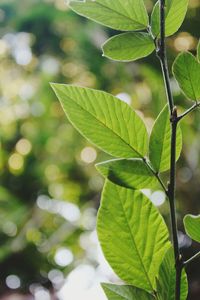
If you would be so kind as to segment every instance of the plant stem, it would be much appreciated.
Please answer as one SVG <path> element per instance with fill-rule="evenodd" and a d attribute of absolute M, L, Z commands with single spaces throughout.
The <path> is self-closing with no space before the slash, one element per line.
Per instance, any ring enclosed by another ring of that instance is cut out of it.
<path fill-rule="evenodd" d="M 172 116 L 174 105 L 173 97 L 172 95 L 170 83 L 168 66 L 166 54 L 165 35 L 165 0 L 160 0 L 160 35 L 159 46 L 157 50 L 157 54 L 160 60 L 163 76 L 165 85 L 167 98 L 169 107 L 170 113 Z"/>
<path fill-rule="evenodd" d="M 189 259 L 188 260 L 184 262 L 184 266 L 186 266 L 190 263 L 194 261 L 196 259 L 200 257 L 200 251 L 197 253 Z"/>
<path fill-rule="evenodd" d="M 190 112 L 194 111 L 196 108 L 200 107 L 200 102 L 196 102 L 196 103 L 183 113 L 177 117 L 177 121 L 180 121 L 183 117 L 187 116 Z"/>
<path fill-rule="evenodd" d="M 183 267 L 182 261 L 180 262 L 182 263 L 177 266 L 179 267 L 176 267 L 176 282 L 175 297 L 177 298 L 174 298 L 179 300 L 181 295 L 181 279 Z"/>
<path fill-rule="evenodd" d="M 165 36 L 165 0 L 160 0 L 160 38 L 158 47 L 157 54 L 159 58 L 162 70 L 165 86 L 167 99 L 170 113 L 171 131 L 171 147 L 170 170 L 170 178 L 168 188 L 168 195 L 170 207 L 170 211 L 173 241 L 175 262 L 176 272 L 176 281 L 175 296 L 175 300 L 180 300 L 181 278 L 182 269 L 182 265 L 183 265 L 178 242 L 178 237 L 177 222 L 175 202 L 176 177 L 176 146 L 177 124 L 178 119 L 177 114 L 177 110 L 174 104 L 170 83 L 169 73 L 166 53 Z"/>
<path fill-rule="evenodd" d="M 177 231 L 178 233 L 177 226 L 176 213 L 175 200 L 176 176 L 176 143 L 177 127 L 177 123 L 175 117 L 174 119 L 171 123 L 171 153 L 170 172 L 170 180 L 168 188 L 168 195 L 169 199 L 171 216 L 172 232 L 173 236 L 174 252 L 176 262 L 180 255 L 179 247 L 178 242 L 178 236 Z M 170 118 L 173 119 L 173 118 L 174 117 Z"/>

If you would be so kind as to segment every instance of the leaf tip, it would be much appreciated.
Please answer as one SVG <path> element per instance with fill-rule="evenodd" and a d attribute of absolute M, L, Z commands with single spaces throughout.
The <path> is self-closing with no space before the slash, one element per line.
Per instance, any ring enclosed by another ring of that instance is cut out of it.
<path fill-rule="evenodd" d="M 56 91 L 64 85 L 60 83 L 49 82 L 51 83 L 49 83 L 51 87 L 54 91 Z"/>
<path fill-rule="evenodd" d="M 50 85 L 53 90 L 55 90 L 56 83 L 52 82 L 49 82 Z"/>

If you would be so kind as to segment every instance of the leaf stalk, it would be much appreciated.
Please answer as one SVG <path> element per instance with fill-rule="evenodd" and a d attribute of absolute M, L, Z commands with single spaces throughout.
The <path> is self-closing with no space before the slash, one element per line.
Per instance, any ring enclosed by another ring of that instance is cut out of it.
<path fill-rule="evenodd" d="M 177 121 L 179 121 L 193 111 L 199 107 L 200 107 L 200 102 L 196 102 L 196 103 L 183 113 L 177 117 Z"/>
<path fill-rule="evenodd" d="M 145 158 L 143 158 L 143 160 L 146 165 L 152 173 L 157 179 L 159 183 L 166 195 L 168 198 L 168 192 L 166 187 L 164 183 L 159 175 L 159 173 L 154 170 L 149 161 Z"/>
<path fill-rule="evenodd" d="M 200 258 L 200 251 L 197 253 L 189 259 L 184 262 L 184 265 L 185 267 L 195 260 L 195 259 Z"/>

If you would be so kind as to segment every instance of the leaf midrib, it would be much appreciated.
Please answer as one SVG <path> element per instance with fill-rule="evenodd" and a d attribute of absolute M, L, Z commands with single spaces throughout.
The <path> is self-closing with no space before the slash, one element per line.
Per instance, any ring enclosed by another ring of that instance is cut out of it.
<path fill-rule="evenodd" d="M 128 19 L 133 23 L 137 23 L 139 25 L 145 26 L 146 29 L 147 25 L 139 22 L 133 19 L 128 16 L 123 14 L 116 10 L 110 8 L 103 4 L 98 2 L 98 1 L 95 2 L 99 4 L 98 5 L 103 7 L 111 11 L 111 12 L 113 11 L 119 15 L 127 19 Z M 73 6 L 69 5 L 72 9 L 73 9 Z M 76 2 L 78 2 L 77 0 Z M 82 5 L 84 5 L 83 3 Z"/>
<path fill-rule="evenodd" d="M 165 138 L 164 141 L 161 146 L 161 150 L 162 148 L 161 152 L 159 164 L 158 172 L 159 172 L 161 168 L 163 155 L 164 149 L 164 144 L 166 140 Z M 168 120 L 166 117 L 165 124 L 164 137 L 166 137 L 166 132 L 168 121 Z"/>
<path fill-rule="evenodd" d="M 153 286 L 149 277 L 148 273 L 142 260 L 142 258 L 138 249 L 132 233 L 129 222 L 128 221 L 126 214 L 124 209 L 123 202 L 121 199 L 121 196 L 119 192 L 119 197 L 122 208 L 125 218 L 128 228 L 130 233 L 131 239 L 134 245 L 138 256 L 142 266 L 145 274 L 151 288 L 152 288 L 152 292 L 154 290 Z"/>
<path fill-rule="evenodd" d="M 136 48 L 137 50 L 138 46 L 138 45 L 133 45 L 133 46 L 129 44 L 130 45 L 126 44 L 128 45 L 123 45 L 123 51 L 128 50 L 131 48 L 134 49 Z M 144 42 L 139 44 L 140 47 L 141 45 L 141 47 L 148 46 L 152 46 L 154 50 L 154 46 L 152 42 L 151 44 L 151 41 L 147 41 L 147 40 Z M 109 51 L 113 51 L 114 50 L 119 51 L 114 45 L 113 48 L 109 48 Z"/>
<path fill-rule="evenodd" d="M 114 291 L 109 287 L 106 286 L 107 289 L 113 293 L 121 297 L 123 298 L 121 299 L 130 300 L 128 297 L 128 296 L 121 295 L 119 292 Z"/>
<path fill-rule="evenodd" d="M 167 296 L 169 298 L 166 298 L 170 300 L 171 298 L 171 287 L 172 285 L 175 289 L 174 285 L 174 281 L 172 276 L 173 274 L 172 270 L 170 273 L 169 279 L 169 283 L 168 287 Z M 174 289 L 172 292 L 174 293 Z"/>
<path fill-rule="evenodd" d="M 143 159 L 144 157 L 135 149 L 129 144 L 120 136 L 114 131 L 110 129 L 110 128 L 105 125 L 107 124 L 105 124 L 94 115 L 90 112 L 84 108 L 78 103 L 71 98 L 70 96 L 66 96 L 64 92 L 62 91 L 60 91 L 64 96 L 68 98 L 74 103 L 78 106 L 85 112 L 90 116 L 91 116 L 96 120 L 108 130 L 110 131 L 126 145 L 131 149 L 131 151 L 135 152 L 139 157 Z M 64 110 L 68 116 L 69 120 L 70 118 L 67 111 L 64 107 L 64 104 L 60 100 L 62 106 Z"/>
<path fill-rule="evenodd" d="M 188 71 L 188 76 L 187 76 L 190 83 L 193 95 L 195 100 L 198 100 L 196 98 L 196 94 L 194 90 L 193 83 L 191 78 L 190 69 L 190 63 L 187 69 Z M 184 57 L 185 66 L 187 66 L 187 58 L 185 54 Z M 190 54 L 188 52 L 188 58 Z M 191 58 L 192 59 L 193 59 L 192 55 Z"/>
<path fill-rule="evenodd" d="M 142 25 L 146 27 L 146 24 L 141 23 L 135 20 L 128 16 L 121 13 L 120 12 L 110 8 L 111 7 L 107 7 L 107 6 L 103 4 L 98 2 L 98 0 L 96 2 L 101 6 L 106 8 L 110 10 L 115 12 L 116 13 L 117 13 L 122 16 L 130 20 L 132 21 L 130 22 L 134 22 L 140 25 Z"/>

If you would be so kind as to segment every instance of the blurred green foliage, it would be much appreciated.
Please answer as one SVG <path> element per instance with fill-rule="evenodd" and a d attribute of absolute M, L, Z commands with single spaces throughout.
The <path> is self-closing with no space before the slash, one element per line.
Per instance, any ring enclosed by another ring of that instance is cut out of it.
<path fill-rule="evenodd" d="M 134 108 L 143 111 L 149 129 L 165 102 L 164 90 L 158 62 L 153 55 L 139 63 L 115 63 L 102 58 L 100 46 L 108 36 L 112 36 L 114 32 L 78 16 L 68 10 L 63 0 L 32 0 L 24 1 L 8 0 L 0 2 L 0 164 L 0 290 L 3 293 L 7 288 L 5 282 L 6 277 L 11 274 L 16 274 L 21 278 L 22 290 L 27 291 L 30 284 L 38 282 L 50 288 L 52 284 L 47 276 L 52 269 L 61 270 L 66 276 L 76 265 L 86 262 L 97 264 L 95 254 L 91 255 L 91 241 L 83 238 L 94 231 L 96 213 L 99 203 L 99 195 L 104 181 L 94 168 L 94 161 L 102 161 L 105 155 L 99 152 L 79 135 L 68 122 L 50 87 L 48 82 L 72 83 L 108 91 L 131 103 Z M 200 206 L 199 198 L 200 190 L 199 180 L 200 170 L 200 147 L 199 138 L 200 130 L 199 113 L 197 112 L 186 119 L 182 125 L 184 136 L 184 151 L 178 164 L 178 206 L 180 218 L 187 212 L 198 213 Z M 195 51 L 199 36 L 200 5 L 198 0 L 191 0 L 187 16 L 180 32 L 168 40 L 170 65 L 179 51 L 186 50 Z M 189 275 L 192 282 L 191 299 L 199 299 L 200 262 L 189 267 Z M 181 230 L 184 228 L 180 222 L 180 240 L 185 256 L 198 250 L 198 245 L 190 242 Z M 190 106 L 174 81 L 171 82 L 177 104 L 180 110 Z M 56 256 L 60 249 L 70 250 L 74 258 L 64 265 L 58 263 Z M 167 206 L 165 202 L 160 208 L 168 220 Z M 150 12 L 153 4 L 150 0 L 145 0 Z"/>

